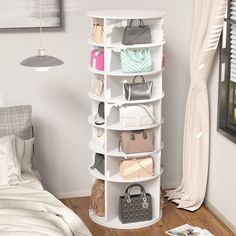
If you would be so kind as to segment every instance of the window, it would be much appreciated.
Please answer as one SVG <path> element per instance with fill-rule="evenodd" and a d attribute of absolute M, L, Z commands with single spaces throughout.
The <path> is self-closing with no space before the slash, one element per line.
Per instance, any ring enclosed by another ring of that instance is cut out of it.
<path fill-rule="evenodd" d="M 230 0 L 229 3 L 227 16 L 224 23 L 224 27 L 221 39 L 220 62 L 220 75 L 219 88 L 218 123 L 218 131 L 231 140 L 236 143 L 236 0 Z"/>

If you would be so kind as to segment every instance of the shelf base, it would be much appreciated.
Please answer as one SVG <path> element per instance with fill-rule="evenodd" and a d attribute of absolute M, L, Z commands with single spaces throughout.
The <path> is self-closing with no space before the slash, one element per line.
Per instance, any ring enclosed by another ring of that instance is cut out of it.
<path fill-rule="evenodd" d="M 96 223 L 105 227 L 117 229 L 135 229 L 147 227 L 152 225 L 156 223 L 161 220 L 162 216 L 162 210 L 160 210 L 160 217 L 156 218 L 152 219 L 154 220 L 140 222 L 124 224 L 121 223 L 118 217 L 115 218 L 107 222 L 105 217 L 99 217 L 95 215 L 92 211 L 89 211 L 89 213 L 90 219 Z"/>

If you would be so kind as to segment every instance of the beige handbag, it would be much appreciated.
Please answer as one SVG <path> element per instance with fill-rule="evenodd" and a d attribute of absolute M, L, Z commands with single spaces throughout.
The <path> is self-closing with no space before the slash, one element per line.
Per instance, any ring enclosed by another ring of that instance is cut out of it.
<path fill-rule="evenodd" d="M 101 96 L 103 94 L 104 84 L 104 80 L 98 76 L 99 77 L 95 77 L 93 80 L 92 87 L 92 92 L 98 96 Z"/>
<path fill-rule="evenodd" d="M 119 149 L 120 151 L 125 153 L 128 154 L 136 153 L 151 152 L 154 150 L 154 135 L 153 130 L 140 130 L 138 131 L 123 131 L 120 135 L 119 145 Z"/>
<path fill-rule="evenodd" d="M 124 179 L 128 180 L 132 179 L 149 177 L 154 175 L 154 165 L 153 158 L 149 156 L 144 158 L 134 159 L 122 160 L 120 164 L 120 174 Z"/>
<path fill-rule="evenodd" d="M 105 184 L 103 180 L 97 179 L 96 179 L 94 183 L 91 191 L 90 204 L 90 209 L 97 215 L 101 217 L 104 217 L 105 215 Z"/>
<path fill-rule="evenodd" d="M 99 43 L 103 43 L 104 41 L 104 29 L 103 24 L 101 20 L 97 18 L 96 17 L 93 21 L 92 32 L 91 39 L 95 42 Z"/>

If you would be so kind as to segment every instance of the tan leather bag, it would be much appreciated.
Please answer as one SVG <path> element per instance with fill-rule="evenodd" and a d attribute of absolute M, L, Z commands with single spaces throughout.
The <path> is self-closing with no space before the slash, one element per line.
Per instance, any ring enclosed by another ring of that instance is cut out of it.
<path fill-rule="evenodd" d="M 120 151 L 125 153 L 128 154 L 134 153 L 151 152 L 154 150 L 154 134 L 152 130 L 140 130 L 138 131 L 123 131 L 120 136 L 119 145 L 119 147 Z"/>
<path fill-rule="evenodd" d="M 97 215 L 101 217 L 104 217 L 105 215 L 105 184 L 103 180 L 97 179 L 94 183 L 91 192 L 90 205 L 90 209 Z"/>
<path fill-rule="evenodd" d="M 126 160 L 122 160 L 120 164 L 120 174 L 124 179 L 128 180 L 138 178 L 142 178 L 149 177 L 154 175 L 154 165 L 153 158 L 151 157 L 146 157 L 144 158 L 132 159 Z"/>
<path fill-rule="evenodd" d="M 95 42 L 99 43 L 103 43 L 104 41 L 104 28 L 101 20 L 96 18 L 95 18 L 93 22 L 92 31 L 91 39 Z"/>

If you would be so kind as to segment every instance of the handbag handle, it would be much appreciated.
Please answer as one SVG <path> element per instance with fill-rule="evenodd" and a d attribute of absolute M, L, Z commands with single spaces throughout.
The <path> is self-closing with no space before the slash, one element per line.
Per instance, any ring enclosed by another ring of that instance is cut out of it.
<path fill-rule="evenodd" d="M 136 77 L 135 75 L 132 81 L 132 84 L 136 84 L 136 80 L 139 76 L 142 80 L 142 83 L 145 84 L 145 80 L 143 76 L 141 75 L 137 75 Z"/>
<path fill-rule="evenodd" d="M 133 184 L 129 185 L 126 189 L 125 195 L 128 196 L 130 196 L 130 191 L 131 193 L 132 188 L 137 187 L 141 188 L 140 189 L 141 196 L 142 195 L 146 195 L 146 192 L 143 186 L 139 184 Z"/>
<path fill-rule="evenodd" d="M 135 132 L 131 132 L 130 136 L 132 141 L 136 140 L 135 139 Z M 147 134 L 145 130 L 142 130 L 142 135 L 143 133 L 142 137 L 143 135 L 143 139 L 147 139 Z"/>
<path fill-rule="evenodd" d="M 144 27 L 144 23 L 143 20 L 139 19 L 131 19 L 130 22 L 129 26 L 132 27 L 132 25 L 135 20 L 139 20 L 139 27 Z"/>
<path fill-rule="evenodd" d="M 103 28 L 103 24 L 101 19 L 99 18 L 94 18 L 94 20 L 93 24 L 95 25 L 102 26 Z"/>

